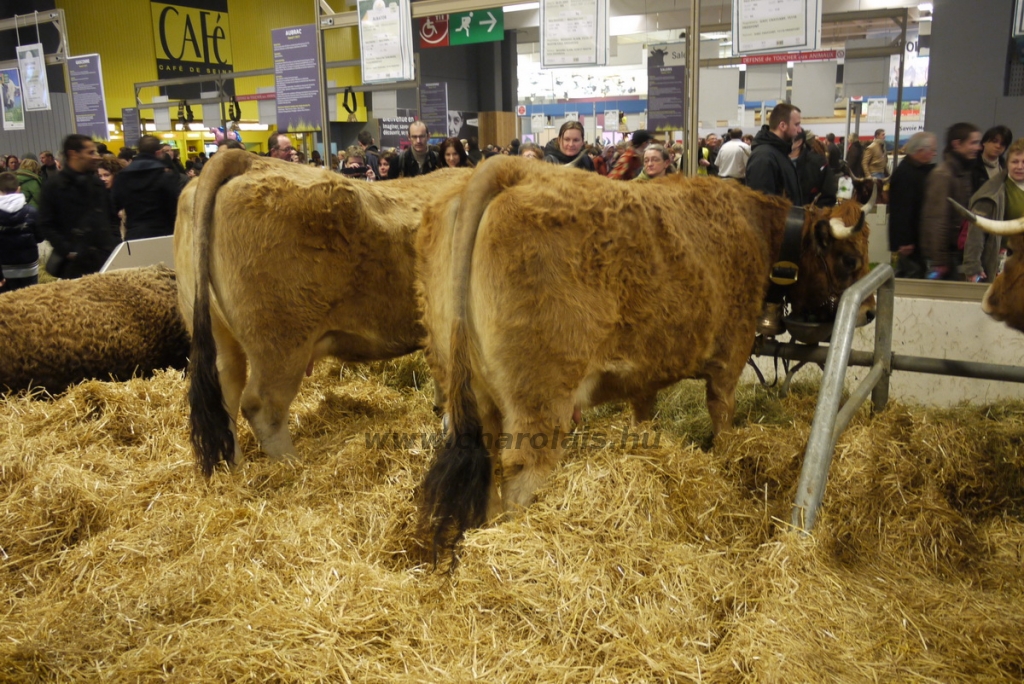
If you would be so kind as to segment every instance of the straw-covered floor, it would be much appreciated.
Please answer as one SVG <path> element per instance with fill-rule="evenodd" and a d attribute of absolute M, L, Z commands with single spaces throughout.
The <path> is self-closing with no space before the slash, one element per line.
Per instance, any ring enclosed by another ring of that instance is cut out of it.
<path fill-rule="evenodd" d="M 974 682 L 1020 681 L 1024 676 L 1024 456 L 1024 405 L 1016 403 L 942 411 L 896 406 L 874 419 L 864 410 L 839 443 L 820 523 L 810 538 L 790 532 L 786 524 L 815 402 L 814 388 L 799 387 L 786 400 L 749 386 L 740 395 L 738 427 L 709 452 L 699 448 L 710 433 L 701 384 L 686 382 L 662 394 L 659 419 L 648 430 L 662 429 L 658 446 L 620 445 L 629 414 L 620 407 L 602 407 L 585 415 L 587 427 L 613 438 L 612 444 L 575 447 L 524 517 L 467 535 L 454 573 L 436 572 L 407 553 L 416 516 L 412 497 L 429 459 L 421 444 L 368 448 L 367 434 L 436 430 L 423 359 L 416 356 L 370 367 L 324 362 L 306 382 L 292 411 L 299 463 L 275 463 L 259 456 L 247 425 L 241 433 L 250 462 L 238 472 L 219 471 L 209 483 L 199 477 L 187 443 L 185 382 L 177 372 L 120 384 L 85 382 L 53 400 L 15 396 L 0 401 L 0 681 L 233 682 Z"/>

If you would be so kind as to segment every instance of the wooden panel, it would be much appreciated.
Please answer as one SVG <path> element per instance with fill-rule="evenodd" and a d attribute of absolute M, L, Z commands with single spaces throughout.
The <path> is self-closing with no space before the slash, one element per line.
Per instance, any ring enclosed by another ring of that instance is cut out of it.
<path fill-rule="evenodd" d="M 508 145 L 513 139 L 518 137 L 516 117 L 513 112 L 479 112 L 479 143 L 481 148 L 489 144 L 496 145 L 503 147 Z"/>

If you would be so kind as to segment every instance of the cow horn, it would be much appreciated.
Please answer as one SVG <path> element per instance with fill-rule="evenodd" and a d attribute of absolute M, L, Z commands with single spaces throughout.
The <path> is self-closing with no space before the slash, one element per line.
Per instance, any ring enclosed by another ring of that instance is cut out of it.
<path fill-rule="evenodd" d="M 871 196 L 867 204 L 862 207 L 862 216 L 871 213 L 875 209 L 878 192 L 878 183 L 873 180 L 873 187 Z"/>
<path fill-rule="evenodd" d="M 957 211 L 987 232 L 998 235 L 1015 235 L 1024 233 L 1024 218 L 1013 220 L 995 220 L 980 216 L 968 210 L 951 198 L 947 198 L 950 203 L 955 207 Z"/>
<path fill-rule="evenodd" d="M 830 218 L 829 223 L 833 237 L 838 240 L 843 240 L 849 238 L 853 231 L 853 227 L 846 225 L 840 218 Z"/>

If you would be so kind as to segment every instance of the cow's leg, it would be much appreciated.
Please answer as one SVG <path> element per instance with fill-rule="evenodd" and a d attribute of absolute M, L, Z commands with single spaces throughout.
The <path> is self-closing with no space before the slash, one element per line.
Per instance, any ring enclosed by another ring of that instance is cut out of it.
<path fill-rule="evenodd" d="M 734 354 L 737 358 L 729 359 L 724 362 L 712 360 L 711 365 L 704 374 L 706 381 L 706 400 L 712 423 L 713 435 L 717 437 L 721 432 L 732 427 L 735 414 L 735 391 L 746 360 L 746 355 Z"/>
<path fill-rule="evenodd" d="M 273 458 L 292 457 L 295 453 L 289 430 L 288 422 L 290 405 L 298 392 L 305 370 L 308 355 L 295 355 L 293 359 L 267 357 L 269 367 L 253 362 L 250 380 L 246 386 L 241 399 L 242 412 L 250 423 L 263 451 Z"/>
<path fill-rule="evenodd" d="M 648 393 L 638 395 L 631 400 L 631 404 L 633 412 L 633 423 L 634 425 L 651 420 L 653 418 L 657 397 L 657 390 L 653 390 Z"/>
<path fill-rule="evenodd" d="M 238 416 L 242 392 L 246 383 L 246 356 L 241 346 L 216 314 L 212 319 L 212 330 L 217 352 L 217 368 L 224 405 L 230 419 L 230 427 L 234 444 L 234 453 L 231 465 L 236 467 L 242 465 L 243 457 L 238 436 Z"/>
<path fill-rule="evenodd" d="M 533 502 L 536 490 L 544 484 L 560 460 L 562 452 L 561 442 L 573 431 L 566 418 L 572 415 L 574 405 L 572 397 L 567 397 L 544 407 L 540 416 L 511 415 L 505 420 L 506 430 L 511 440 L 509 447 L 501 450 L 502 473 L 501 494 L 504 511 L 513 515 Z"/>
<path fill-rule="evenodd" d="M 485 444 L 488 446 L 492 470 L 487 503 L 487 521 L 492 522 L 499 518 L 504 511 L 499 486 L 502 477 L 501 454 L 499 439 L 502 429 L 502 416 L 500 411 L 489 396 L 479 393 L 477 401 L 481 419 L 481 426 Z"/>

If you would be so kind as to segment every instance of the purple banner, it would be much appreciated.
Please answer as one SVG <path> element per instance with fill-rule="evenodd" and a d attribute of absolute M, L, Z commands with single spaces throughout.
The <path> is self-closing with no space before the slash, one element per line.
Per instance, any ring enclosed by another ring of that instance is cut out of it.
<path fill-rule="evenodd" d="M 96 140 L 106 141 L 110 139 L 99 55 L 94 54 L 68 58 L 67 65 L 70 82 L 76 130 L 80 134 L 87 135 Z"/>
<path fill-rule="evenodd" d="M 447 130 L 448 105 L 447 84 L 443 83 L 424 83 L 420 88 L 420 118 L 427 126 L 433 137 L 441 135 Z"/>
<path fill-rule="evenodd" d="M 274 56 L 277 122 L 278 130 L 282 132 L 321 130 L 323 126 L 321 108 L 319 52 L 317 46 L 316 28 L 314 24 L 272 30 L 272 37 Z"/>
<path fill-rule="evenodd" d="M 142 134 L 142 129 L 139 110 L 138 108 L 122 108 L 122 128 L 125 146 L 132 147 L 137 147 Z"/>
<path fill-rule="evenodd" d="M 685 43 L 652 44 L 648 46 L 648 112 L 647 129 L 655 131 L 672 131 L 685 129 L 685 100 L 686 90 Z"/>

